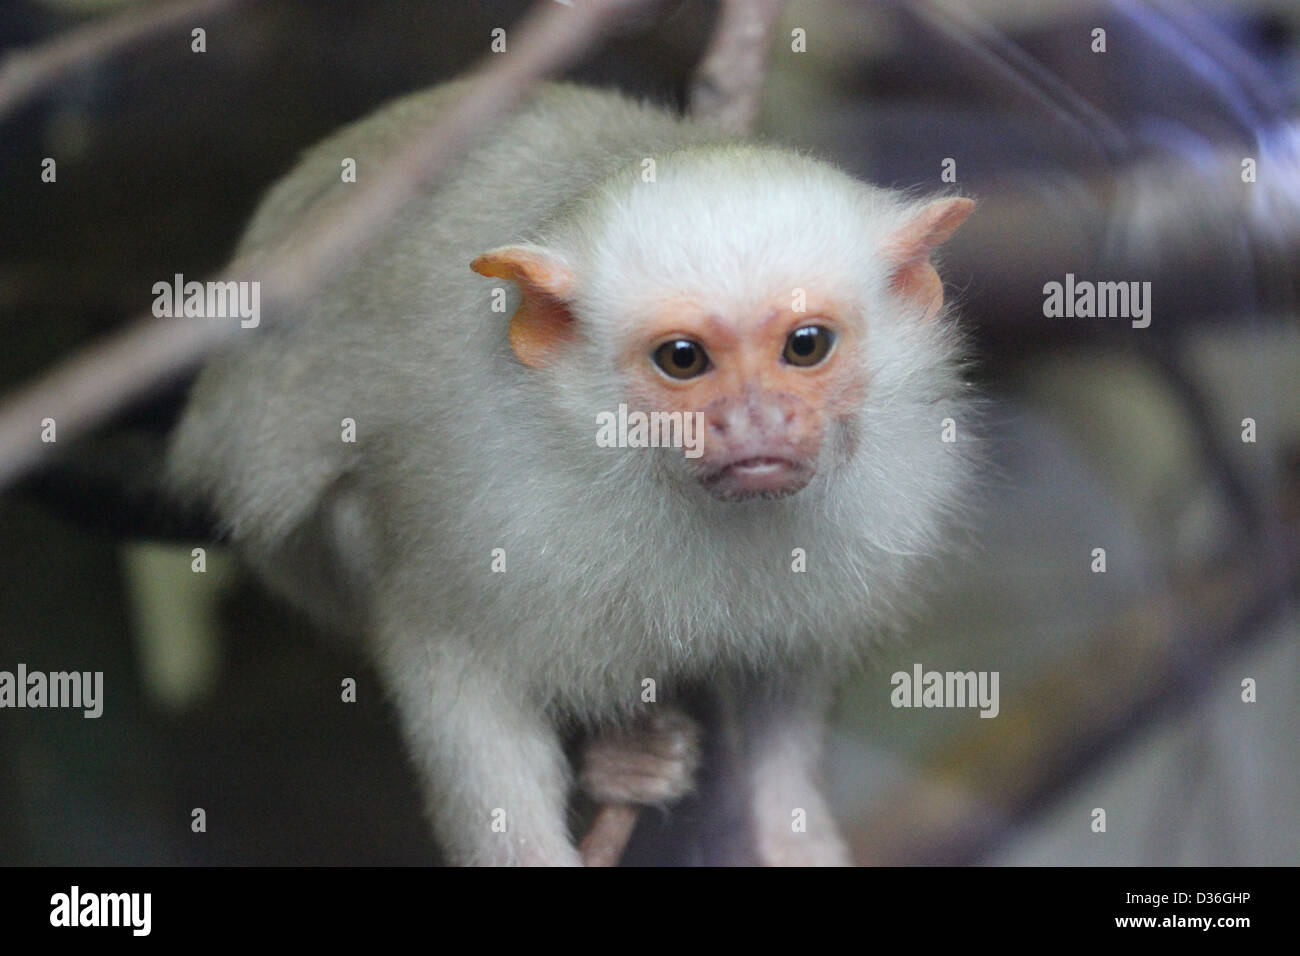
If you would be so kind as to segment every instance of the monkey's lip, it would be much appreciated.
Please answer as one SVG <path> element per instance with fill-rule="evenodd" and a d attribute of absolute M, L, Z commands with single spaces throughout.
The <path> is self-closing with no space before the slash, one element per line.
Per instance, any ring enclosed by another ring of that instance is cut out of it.
<path fill-rule="evenodd" d="M 780 456 L 760 455 L 740 459 L 726 464 L 702 478 L 702 484 L 714 495 L 724 500 L 737 500 L 753 497 L 781 497 L 792 494 L 802 489 L 812 477 L 811 470 L 792 460 Z"/>
<path fill-rule="evenodd" d="M 724 472 L 729 471 L 747 474 L 766 474 L 781 470 L 789 471 L 798 469 L 796 463 L 788 459 L 770 456 L 756 456 L 728 464 L 721 470 Z"/>

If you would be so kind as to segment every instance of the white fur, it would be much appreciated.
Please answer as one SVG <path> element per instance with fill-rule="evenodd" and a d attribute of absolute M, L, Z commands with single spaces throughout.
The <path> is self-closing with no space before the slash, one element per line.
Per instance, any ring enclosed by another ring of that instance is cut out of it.
<path fill-rule="evenodd" d="M 942 418 L 965 419 L 950 321 L 922 323 L 888 295 L 879 244 L 919 206 L 789 150 L 720 142 L 713 133 L 610 93 L 548 85 L 455 167 L 409 202 L 391 229 L 290 319 L 252 334 L 205 371 L 175 437 L 171 475 L 182 493 L 209 501 L 247 559 L 283 592 L 335 627 L 365 632 L 399 705 L 444 847 L 460 862 L 575 861 L 562 826 L 567 773 L 551 727 L 560 714 L 598 724 L 635 708 L 643 676 L 665 683 L 731 669 L 774 674 L 839 666 L 854 659 L 907 606 L 919 564 L 943 548 L 969 470 L 960 448 L 939 441 Z M 598 449 L 595 416 L 625 400 L 613 362 L 614 342 L 651 304 L 684 289 L 732 315 L 794 288 L 832 290 L 862 318 L 870 387 L 860 415 L 828 433 L 815 481 L 799 494 L 778 501 L 718 502 L 687 480 L 679 451 Z M 468 265 L 482 251 L 525 240 L 557 250 L 576 271 L 580 341 L 552 369 L 527 369 L 509 353 L 505 332 L 509 314 L 489 311 L 491 289 L 508 283 L 474 275 Z M 363 178 L 384 149 L 457 95 L 454 84 L 406 99 L 323 142 L 268 196 L 245 237 L 244 249 L 276 242 L 310 209 L 343 193 L 338 160 L 352 155 Z M 516 828 L 507 840 L 489 832 L 486 814 L 506 807 Z M 807 550 L 808 574 L 790 572 L 791 549 Z M 358 444 L 341 443 L 339 422 L 357 420 Z M 657 183 L 640 182 L 641 159 L 656 157 Z M 508 572 L 490 573 L 492 549 L 505 549 Z"/>

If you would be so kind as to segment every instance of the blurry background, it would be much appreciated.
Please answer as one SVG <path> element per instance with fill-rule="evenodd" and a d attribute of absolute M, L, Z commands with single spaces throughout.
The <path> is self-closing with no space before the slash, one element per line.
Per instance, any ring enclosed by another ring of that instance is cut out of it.
<path fill-rule="evenodd" d="M 951 246 L 943 271 L 977 347 L 974 376 L 989 399 L 980 436 L 991 464 L 968 553 L 945 567 L 931 614 L 881 646 L 874 668 L 844 690 L 830 750 L 831 796 L 863 862 L 1295 864 L 1300 861 L 1300 619 L 1295 601 L 1300 483 L 1300 344 L 1295 303 L 1300 277 L 1300 7 L 1293 2 L 967 2 L 894 4 L 795 0 L 778 28 L 760 128 L 882 185 L 938 189 L 944 159 L 956 160 L 956 186 L 982 205 Z M 202 521 L 164 508 L 153 493 L 162 439 L 187 383 L 182 381 L 83 443 L 0 500 L 0 669 L 104 670 L 105 716 L 91 721 L 76 711 L 0 710 L 0 863 L 423 863 L 436 860 L 391 713 L 361 656 L 319 635 L 210 548 L 207 575 L 190 573 L 190 547 L 205 542 Z M 150 304 L 153 281 L 219 269 L 262 192 L 316 139 L 394 96 L 461 73 L 527 8 L 523 2 L 264 2 L 205 18 L 207 53 L 191 53 L 188 31 L 173 31 L 85 70 L 0 122 L 0 382 L 7 390 Z M 710 2 L 668 2 L 630 24 L 570 75 L 681 105 L 716 12 Z M 889 675 L 919 662 L 927 669 L 999 671 L 1001 714 L 891 708 Z M 1042 286 L 1070 272 L 1080 279 L 1152 282 L 1152 326 L 1133 330 L 1127 320 L 1044 318 Z M 17 0 L 0 6 L 0 47 L 22 47 L 127 3 Z M 657 859 L 666 822 L 647 814 L 632 858 Z M 40 183 L 43 157 L 58 158 L 58 184 Z M 340 702 L 343 678 L 358 680 L 357 704 Z M 193 807 L 207 810 L 208 833 L 190 832 Z M 807 53 L 790 52 L 792 29 L 806 30 Z M 1106 833 L 1093 833 L 1094 808 L 1106 810 Z M 1244 679 L 1257 682 L 1257 702 L 1242 701 Z M 1093 572 L 1095 548 L 1106 549 L 1106 573 Z"/>

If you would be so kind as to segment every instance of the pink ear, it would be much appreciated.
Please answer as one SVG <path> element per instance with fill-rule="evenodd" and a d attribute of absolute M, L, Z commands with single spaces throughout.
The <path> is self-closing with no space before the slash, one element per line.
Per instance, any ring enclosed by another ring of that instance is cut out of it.
<path fill-rule="evenodd" d="M 537 246 L 520 245 L 497 248 L 477 257 L 471 264 L 471 269 L 481 275 L 517 281 L 523 295 L 523 301 L 511 320 L 508 333 L 511 348 L 522 363 L 535 368 L 549 364 L 573 337 L 573 316 L 567 303 L 575 284 L 574 274 L 562 258 L 549 250 Z"/>
<path fill-rule="evenodd" d="M 947 241 L 975 209 L 974 201 L 959 196 L 929 203 L 893 233 L 882 246 L 882 253 L 894 267 L 891 280 L 891 289 L 897 295 L 924 310 L 923 322 L 934 317 L 943 306 L 943 285 L 929 258 L 933 249 Z"/>

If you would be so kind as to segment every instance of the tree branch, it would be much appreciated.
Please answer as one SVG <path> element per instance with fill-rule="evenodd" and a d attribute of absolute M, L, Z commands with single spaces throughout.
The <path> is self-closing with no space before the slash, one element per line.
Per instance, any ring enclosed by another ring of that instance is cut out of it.
<path fill-rule="evenodd" d="M 81 69 L 110 54 L 121 52 L 134 44 L 175 28 L 200 26 L 199 20 L 213 14 L 224 13 L 248 0 L 175 0 L 167 3 L 147 4 L 116 15 L 94 19 L 59 36 L 51 41 L 9 53 L 0 60 L 0 123 L 28 100 L 76 70 Z"/>
<path fill-rule="evenodd" d="M 787 0 L 723 0 L 718 24 L 704 59 L 697 70 L 691 89 L 691 113 L 697 119 L 733 133 L 743 133 L 751 128 L 757 113 L 774 26 Z"/>

